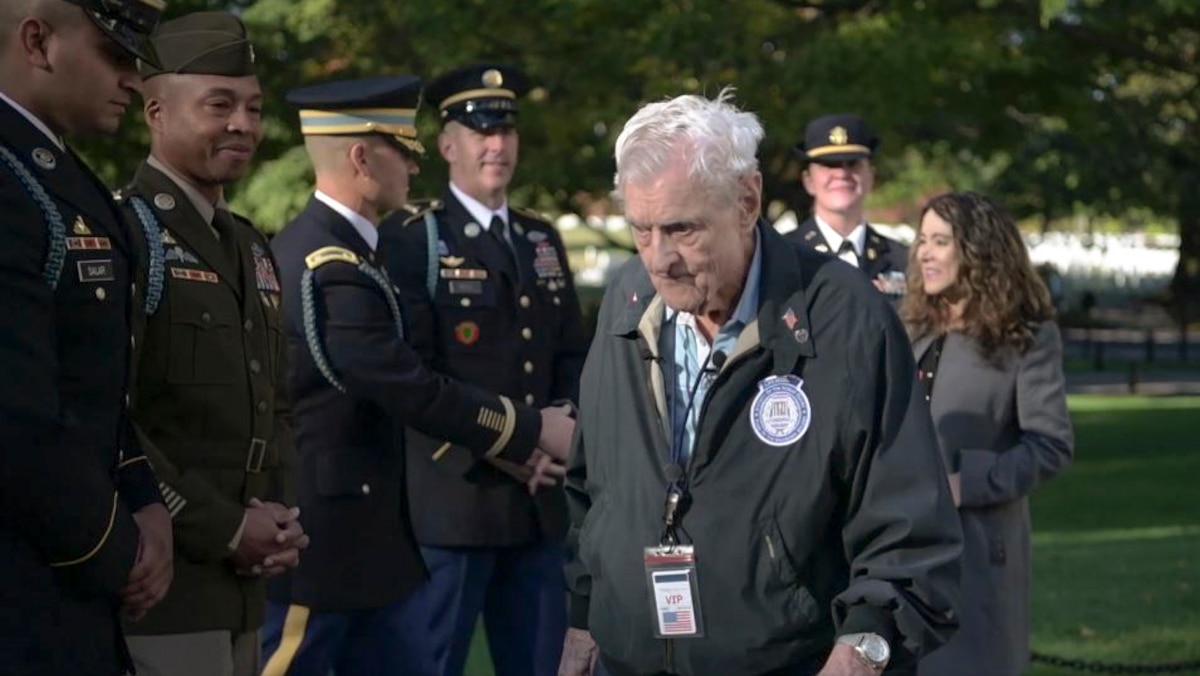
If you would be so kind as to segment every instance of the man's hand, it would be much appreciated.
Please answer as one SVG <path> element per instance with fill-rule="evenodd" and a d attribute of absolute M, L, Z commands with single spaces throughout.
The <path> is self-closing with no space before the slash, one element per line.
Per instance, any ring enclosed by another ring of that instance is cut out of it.
<path fill-rule="evenodd" d="M 122 605 L 127 615 L 133 620 L 141 619 L 146 612 L 165 597 L 173 577 L 173 536 L 170 515 L 160 502 L 142 508 L 133 515 L 140 532 L 139 554 L 125 588 L 121 591 Z"/>
<path fill-rule="evenodd" d="M 526 483 L 530 495 L 535 495 L 540 488 L 556 486 L 566 473 L 565 465 L 557 461 L 550 455 L 536 448 L 525 465 L 531 469 L 531 474 Z"/>
<path fill-rule="evenodd" d="M 569 407 L 548 407 L 541 410 L 542 420 L 542 429 L 537 445 L 538 449 L 561 462 L 566 462 L 569 454 L 571 440 L 574 432 L 575 422 L 569 415 Z"/>
<path fill-rule="evenodd" d="M 868 666 L 857 656 L 852 646 L 841 644 L 836 644 L 818 676 L 877 676 L 883 672 Z"/>
<path fill-rule="evenodd" d="M 246 511 L 246 519 L 241 540 L 232 558 L 236 568 L 240 573 L 248 575 L 276 575 L 296 566 L 299 561 L 299 551 L 308 546 L 309 538 L 304 533 L 299 520 L 299 507 L 288 508 L 275 502 L 264 502 L 252 498 Z"/>
<path fill-rule="evenodd" d="M 953 473 L 947 476 L 950 490 L 954 505 L 958 508 L 961 504 L 961 473 Z"/>
<path fill-rule="evenodd" d="M 592 676 L 599 656 L 599 651 L 589 632 L 581 629 L 569 628 L 564 641 L 563 652 L 558 671 L 558 676 Z"/>

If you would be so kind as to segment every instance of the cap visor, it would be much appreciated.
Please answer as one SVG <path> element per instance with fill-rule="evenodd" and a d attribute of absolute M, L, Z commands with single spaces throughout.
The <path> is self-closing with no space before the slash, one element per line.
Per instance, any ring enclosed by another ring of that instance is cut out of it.
<path fill-rule="evenodd" d="M 477 131 L 485 132 L 493 129 L 514 127 L 516 122 L 516 114 L 512 111 L 490 110 L 476 110 L 469 113 L 462 113 L 450 117 L 449 119 L 460 123 Z"/>
<path fill-rule="evenodd" d="M 84 12 L 102 32 L 127 52 L 157 69 L 161 67 L 161 63 L 152 42 L 148 36 L 129 29 L 119 22 L 109 25 L 91 12 Z"/>
<path fill-rule="evenodd" d="M 863 159 L 868 159 L 872 156 L 868 153 L 854 152 L 847 152 L 843 153 L 832 153 L 811 157 L 807 153 L 802 156 L 803 160 L 811 164 L 832 164 L 855 161 Z"/>

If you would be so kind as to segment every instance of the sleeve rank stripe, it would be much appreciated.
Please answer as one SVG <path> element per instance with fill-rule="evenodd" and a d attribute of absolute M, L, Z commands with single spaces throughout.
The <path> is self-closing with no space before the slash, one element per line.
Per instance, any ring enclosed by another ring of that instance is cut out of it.
<path fill-rule="evenodd" d="M 510 399 L 504 396 L 499 396 L 500 401 L 505 410 L 503 421 L 503 427 L 499 432 L 499 436 L 491 448 L 487 452 L 485 456 L 490 458 L 499 455 L 506 447 L 514 434 L 516 425 L 516 415 L 515 408 Z"/>
<path fill-rule="evenodd" d="M 172 519 L 177 516 L 180 511 L 187 505 L 188 501 L 180 496 L 176 495 L 176 500 L 172 503 L 168 505 L 169 514 Z"/>
<path fill-rule="evenodd" d="M 113 501 L 107 526 L 99 542 L 88 552 L 77 559 L 59 562 L 52 562 L 48 565 L 52 567 L 65 567 L 77 565 L 85 562 L 91 559 L 102 549 L 110 535 L 114 526 L 119 502 L 119 493 L 114 492 L 113 497 Z"/>

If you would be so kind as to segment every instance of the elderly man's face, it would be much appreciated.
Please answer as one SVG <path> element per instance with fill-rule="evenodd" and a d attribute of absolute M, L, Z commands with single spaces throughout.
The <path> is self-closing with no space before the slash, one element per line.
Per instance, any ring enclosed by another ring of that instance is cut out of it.
<path fill-rule="evenodd" d="M 736 185 L 738 198 L 722 200 L 699 189 L 689 181 L 683 160 L 676 159 L 663 172 L 642 182 L 627 184 L 624 189 L 625 216 L 631 227 L 639 254 L 657 292 L 671 309 L 697 314 L 730 311 L 740 293 L 753 251 L 748 243 L 753 239 L 762 182 L 758 173 L 741 181 Z"/>

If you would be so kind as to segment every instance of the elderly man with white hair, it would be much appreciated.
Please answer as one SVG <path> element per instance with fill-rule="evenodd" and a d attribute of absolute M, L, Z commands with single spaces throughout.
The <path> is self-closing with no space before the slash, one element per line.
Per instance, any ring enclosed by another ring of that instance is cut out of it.
<path fill-rule="evenodd" d="M 828 256 L 784 240 L 761 220 L 761 177 L 755 156 L 764 131 L 756 117 L 733 106 L 728 89 L 714 100 L 690 95 L 644 106 L 630 119 L 617 141 L 615 189 L 640 254 L 610 283 L 582 379 L 579 426 L 568 467 L 567 491 L 572 523 L 571 625 L 559 674 L 664 675 L 817 674 L 828 676 L 912 673 L 916 658 L 942 644 L 955 629 L 961 535 L 924 398 L 917 393 L 911 351 L 896 314 L 862 276 Z"/>

